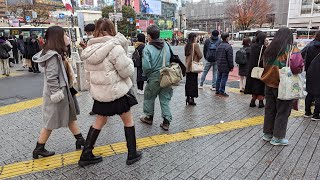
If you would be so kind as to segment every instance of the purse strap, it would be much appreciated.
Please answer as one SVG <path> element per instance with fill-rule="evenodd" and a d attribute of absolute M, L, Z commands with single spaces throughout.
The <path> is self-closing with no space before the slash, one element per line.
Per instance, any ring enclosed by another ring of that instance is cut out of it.
<path fill-rule="evenodd" d="M 261 58 L 262 54 L 262 52 L 264 45 L 262 45 L 259 56 L 258 64 L 257 67 L 260 67 Z"/>
<path fill-rule="evenodd" d="M 294 48 L 291 44 L 290 47 L 288 54 L 286 63 L 286 67 L 290 67 L 290 59 Z"/>
<path fill-rule="evenodd" d="M 166 47 L 164 45 L 163 49 L 164 47 L 163 51 L 164 49 L 163 56 L 163 63 L 162 67 L 163 67 L 167 66 L 165 65 L 166 61 L 165 63 L 166 59 L 166 48 L 165 50 Z"/>
<path fill-rule="evenodd" d="M 192 63 L 194 59 L 194 44 L 193 42 L 193 46 L 192 57 Z"/>

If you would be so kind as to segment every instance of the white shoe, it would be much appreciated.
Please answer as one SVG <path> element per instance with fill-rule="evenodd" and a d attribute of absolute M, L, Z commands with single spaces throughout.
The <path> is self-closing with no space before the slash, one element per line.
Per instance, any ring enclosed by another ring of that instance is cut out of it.
<path fill-rule="evenodd" d="M 139 90 L 138 89 L 137 94 L 144 95 L 144 91 L 143 90 Z"/>
<path fill-rule="evenodd" d="M 199 87 L 198 85 L 198 89 L 203 89 L 203 86 L 200 85 Z"/>
<path fill-rule="evenodd" d="M 210 90 L 215 91 L 216 89 L 217 88 L 211 87 L 210 86 Z"/>

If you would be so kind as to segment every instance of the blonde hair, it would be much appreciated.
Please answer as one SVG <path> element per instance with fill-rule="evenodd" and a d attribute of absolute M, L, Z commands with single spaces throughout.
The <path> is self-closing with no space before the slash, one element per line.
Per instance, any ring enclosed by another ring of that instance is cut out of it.
<path fill-rule="evenodd" d="M 96 22 L 95 26 L 95 30 L 93 34 L 94 37 L 98 37 L 110 35 L 111 36 L 116 36 L 117 33 L 116 32 L 115 27 L 113 23 L 110 19 L 105 18 L 101 18 Z"/>

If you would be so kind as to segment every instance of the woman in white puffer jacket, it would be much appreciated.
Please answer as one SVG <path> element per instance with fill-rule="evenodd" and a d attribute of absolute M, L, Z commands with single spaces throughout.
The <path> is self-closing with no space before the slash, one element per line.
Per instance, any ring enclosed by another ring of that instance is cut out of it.
<path fill-rule="evenodd" d="M 142 153 L 136 150 L 136 141 L 134 124 L 132 115 L 129 108 L 138 103 L 136 99 L 133 95 L 130 90 L 133 84 L 130 78 L 134 72 L 134 67 L 133 62 L 127 55 L 128 42 L 122 34 L 116 32 L 113 23 L 108 19 L 102 18 L 97 21 L 94 36 L 95 38 L 89 40 L 87 48 L 83 51 L 81 56 L 85 63 L 86 75 L 87 81 L 90 85 L 90 92 L 94 100 L 93 111 L 96 115 L 96 120 L 90 128 L 87 137 L 85 145 L 78 163 L 81 167 L 91 164 L 102 162 L 102 157 L 93 155 L 92 151 L 97 138 L 101 130 L 107 121 L 107 117 L 115 115 L 119 115 L 123 121 L 128 151 L 128 155 L 126 163 L 130 165 L 141 159 Z"/>

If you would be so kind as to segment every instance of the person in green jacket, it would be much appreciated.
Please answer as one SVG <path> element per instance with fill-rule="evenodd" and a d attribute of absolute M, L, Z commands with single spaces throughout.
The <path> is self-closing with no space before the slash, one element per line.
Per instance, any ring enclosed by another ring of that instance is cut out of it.
<path fill-rule="evenodd" d="M 160 88 L 160 71 L 163 66 L 163 60 L 165 60 L 165 64 L 166 66 L 170 64 L 170 57 L 171 57 L 169 45 L 162 40 L 160 40 L 160 30 L 156 25 L 152 25 L 147 28 L 148 40 L 149 44 L 144 48 L 143 53 L 142 66 L 144 75 L 147 77 L 147 84 L 145 88 L 144 97 L 144 102 L 143 107 L 144 115 L 139 119 L 143 122 L 152 126 L 154 114 L 154 106 L 155 100 L 159 95 L 159 98 L 163 120 L 163 122 L 160 126 L 163 130 L 168 131 L 170 123 L 172 119 L 172 115 L 169 106 L 173 91 L 172 87 Z"/>

